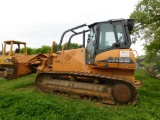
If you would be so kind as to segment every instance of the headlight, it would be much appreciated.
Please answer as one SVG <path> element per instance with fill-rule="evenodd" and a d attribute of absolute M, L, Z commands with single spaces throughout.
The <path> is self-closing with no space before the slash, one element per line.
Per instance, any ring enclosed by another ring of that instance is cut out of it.
<path fill-rule="evenodd" d="M 5 62 L 12 62 L 12 59 L 6 59 Z"/>

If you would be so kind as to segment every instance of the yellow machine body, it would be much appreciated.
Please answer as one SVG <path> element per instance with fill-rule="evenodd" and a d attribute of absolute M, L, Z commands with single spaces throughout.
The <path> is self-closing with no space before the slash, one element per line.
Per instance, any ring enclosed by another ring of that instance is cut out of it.
<path fill-rule="evenodd" d="M 85 59 L 86 57 L 86 49 L 84 48 L 80 48 L 76 49 L 59 51 L 56 55 L 54 54 L 52 67 L 52 71 L 59 72 L 57 71 L 74 72 L 80 72 L 96 74 L 111 75 L 120 75 L 122 78 L 122 76 L 127 79 L 131 81 L 133 83 L 135 82 L 134 75 L 134 71 L 136 64 L 136 60 L 132 51 L 132 49 L 120 49 L 108 51 L 105 52 L 96 56 L 94 65 L 86 65 Z M 130 57 L 132 61 L 128 61 L 124 59 L 123 58 L 121 62 L 119 62 L 120 55 L 121 55 L 125 56 Z M 105 61 L 99 61 L 102 60 L 107 60 L 107 58 L 111 57 L 112 56 L 113 60 L 112 58 L 111 62 Z M 116 62 L 115 58 L 119 59 Z M 39 68 L 40 69 L 41 65 Z"/>
<path fill-rule="evenodd" d="M 45 92 L 51 93 L 56 92 L 61 92 L 69 94 L 77 94 L 83 96 L 95 97 L 101 99 L 104 103 L 113 104 L 121 103 L 125 104 L 130 103 L 136 104 L 138 95 L 136 88 L 137 82 L 134 76 L 134 70 L 136 66 L 136 60 L 133 53 L 132 49 L 130 48 L 131 42 L 129 37 L 129 33 L 133 26 L 133 20 L 112 20 L 114 21 L 101 22 L 95 23 L 89 26 L 90 30 L 90 34 L 88 36 L 87 45 L 85 48 L 85 42 L 82 47 L 75 49 L 67 49 L 68 45 L 63 45 L 61 49 L 55 53 L 51 53 L 47 59 L 43 61 L 42 65 L 38 67 L 36 80 L 36 84 L 37 88 Z M 61 38 L 59 46 L 62 44 L 63 37 L 66 32 L 71 31 L 76 35 L 81 33 L 85 33 L 84 31 L 77 33 L 73 30 L 85 26 L 83 25 L 68 30 L 64 32 Z M 55 42 L 53 42 L 52 49 L 53 50 L 55 46 Z M 69 38 L 68 44 L 71 42 Z M 84 42 L 86 41 L 83 39 Z"/>

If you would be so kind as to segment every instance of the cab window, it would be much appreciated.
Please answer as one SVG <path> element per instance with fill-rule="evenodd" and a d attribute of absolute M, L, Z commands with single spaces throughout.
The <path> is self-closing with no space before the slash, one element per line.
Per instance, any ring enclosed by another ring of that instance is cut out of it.
<path fill-rule="evenodd" d="M 114 42 L 115 43 L 116 43 L 116 39 L 114 33 L 112 25 L 108 23 L 103 23 L 101 24 L 100 33 L 99 46 L 99 50 L 108 49 L 106 48 L 111 48 Z"/>
<path fill-rule="evenodd" d="M 118 46 L 123 45 L 125 44 L 125 39 L 123 30 L 122 25 L 118 23 L 114 24 L 108 23 L 101 23 L 100 31 L 99 42 L 99 47 L 98 45 L 99 50 L 108 49 L 114 47 L 115 47 L 116 42 L 118 44 L 120 45 Z"/>
<path fill-rule="evenodd" d="M 95 36 L 96 38 L 96 26 L 92 28 L 91 28 L 88 40 L 87 43 L 88 41 L 87 45 L 87 49 L 86 53 L 87 51 L 87 57 L 86 55 L 87 59 L 90 59 L 94 57 L 94 52 L 95 48 L 94 43 L 96 39 Z"/>

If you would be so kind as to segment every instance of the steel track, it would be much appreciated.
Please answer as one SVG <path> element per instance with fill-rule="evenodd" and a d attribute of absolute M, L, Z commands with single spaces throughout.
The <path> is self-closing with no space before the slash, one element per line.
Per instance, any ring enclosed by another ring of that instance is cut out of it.
<path fill-rule="evenodd" d="M 88 92 L 86 93 L 80 89 L 80 91 L 75 91 L 76 89 L 73 90 L 76 93 L 83 92 L 84 92 L 84 95 L 86 94 L 90 97 L 96 97 L 91 95 L 93 94 L 93 95 L 97 94 L 101 94 L 97 97 L 105 100 L 102 102 L 110 104 L 125 104 L 132 103 L 134 106 L 137 102 L 138 94 L 136 88 L 136 86 L 132 84 L 129 80 L 123 78 L 117 75 L 112 75 L 108 76 L 99 74 L 92 74 L 80 72 L 69 72 L 65 71 L 67 72 L 49 72 L 45 73 L 43 72 L 38 74 L 38 76 L 36 78 L 36 84 L 37 88 L 45 92 L 49 92 L 50 93 L 57 90 L 54 89 L 62 89 L 62 91 L 64 91 L 69 88 L 65 87 L 64 89 L 63 87 L 55 88 L 55 87 L 59 86 L 54 85 L 54 88 L 52 85 L 52 87 L 47 86 L 47 85 L 41 84 L 42 80 L 41 78 L 47 75 L 52 76 L 72 76 L 88 78 L 93 79 L 99 79 L 101 83 L 97 84 L 101 87 L 107 86 L 109 90 L 109 94 L 107 95 L 103 93 L 95 93 L 89 94 Z M 123 93 L 126 89 L 129 89 L 131 91 L 130 98 L 126 101 L 121 100 L 117 100 L 116 98 L 117 97 L 119 98 L 123 97 Z M 125 90 L 121 92 L 122 95 L 118 95 L 119 94 L 113 92 L 114 86 L 115 88 L 118 84 L 119 86 L 119 90 L 123 89 Z M 49 80 L 47 81 L 54 81 L 54 78 L 49 78 Z M 69 92 L 74 93 L 72 90 L 68 90 L 66 91 L 71 91 Z M 89 85 L 93 83 L 86 83 L 87 86 L 87 84 Z M 43 80 L 47 80 L 48 79 L 47 77 Z M 76 84 L 80 84 L 82 82 L 78 82 L 80 83 L 76 83 Z M 66 81 L 68 80 L 64 80 L 62 81 Z M 71 80 L 70 84 L 72 82 Z M 46 83 L 48 84 L 50 82 Z M 106 81 L 105 83 L 103 82 Z M 83 95 L 83 93 L 82 94 L 80 95 Z M 116 94 L 117 96 L 115 97 Z M 58 82 L 57 80 L 56 82 Z M 83 83 L 85 83 L 84 81 Z M 80 86 L 82 85 L 78 85 Z M 108 100 L 107 98 L 108 96 Z M 53 87 L 53 90 L 52 88 Z M 102 97 L 99 97 L 100 96 Z"/>

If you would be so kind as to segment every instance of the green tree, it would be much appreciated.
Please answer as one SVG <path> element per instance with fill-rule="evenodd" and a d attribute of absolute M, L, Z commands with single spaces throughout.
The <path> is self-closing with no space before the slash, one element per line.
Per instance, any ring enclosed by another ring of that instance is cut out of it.
<path fill-rule="evenodd" d="M 45 45 L 41 46 L 41 48 L 33 48 L 27 47 L 27 53 L 30 54 L 41 54 L 39 53 L 45 54 L 50 52 L 51 50 L 51 46 L 48 46 Z M 69 49 L 74 49 L 78 48 L 78 44 L 76 43 L 70 43 L 68 50 Z M 56 52 L 58 49 L 58 45 L 56 45 L 55 48 L 54 52 Z M 24 48 L 22 48 L 21 50 L 22 54 L 24 52 Z M 66 45 L 65 46 L 68 44 L 66 43 L 65 42 Z"/>
<path fill-rule="evenodd" d="M 71 41 L 68 47 L 68 51 L 70 49 L 77 49 L 78 48 L 78 44 L 77 43 L 73 43 Z M 68 42 L 67 42 L 63 45 L 65 45 L 65 49 L 67 49 Z M 58 45 L 56 45 L 55 50 L 56 51 L 58 51 Z M 61 46 L 60 50 L 62 48 Z"/>
<path fill-rule="evenodd" d="M 133 37 L 132 41 L 135 42 L 139 39 L 137 38 L 139 38 L 144 41 L 144 48 L 146 52 L 145 60 L 145 64 L 147 69 L 153 69 L 160 68 L 160 0 L 141 0 L 137 5 L 135 10 L 131 13 L 130 18 L 132 18 L 134 19 L 136 23 L 133 32 Z"/>
<path fill-rule="evenodd" d="M 153 48 L 157 50 L 160 50 L 160 45 L 158 47 L 158 44 L 160 44 L 160 4 L 160 0 L 141 0 L 136 7 L 132 14 L 131 12 L 130 18 L 133 18 L 137 24 L 136 25 L 133 31 L 133 42 L 136 42 L 137 40 L 137 38 L 141 37 L 141 39 L 145 40 L 145 46 L 147 50 L 153 50 Z"/>
<path fill-rule="evenodd" d="M 51 47 L 50 46 L 43 45 L 40 49 L 40 53 L 44 53 L 42 54 L 49 53 L 51 49 Z"/>
<path fill-rule="evenodd" d="M 33 54 L 34 51 L 35 50 L 29 47 L 27 47 L 27 54 L 30 54 L 28 55 Z M 20 50 L 22 54 L 23 52 L 24 54 L 24 48 L 23 48 Z"/>
<path fill-rule="evenodd" d="M 74 49 L 78 48 L 78 44 L 76 43 L 70 43 L 68 49 Z M 67 43 L 66 42 L 66 44 L 67 44 Z"/>

